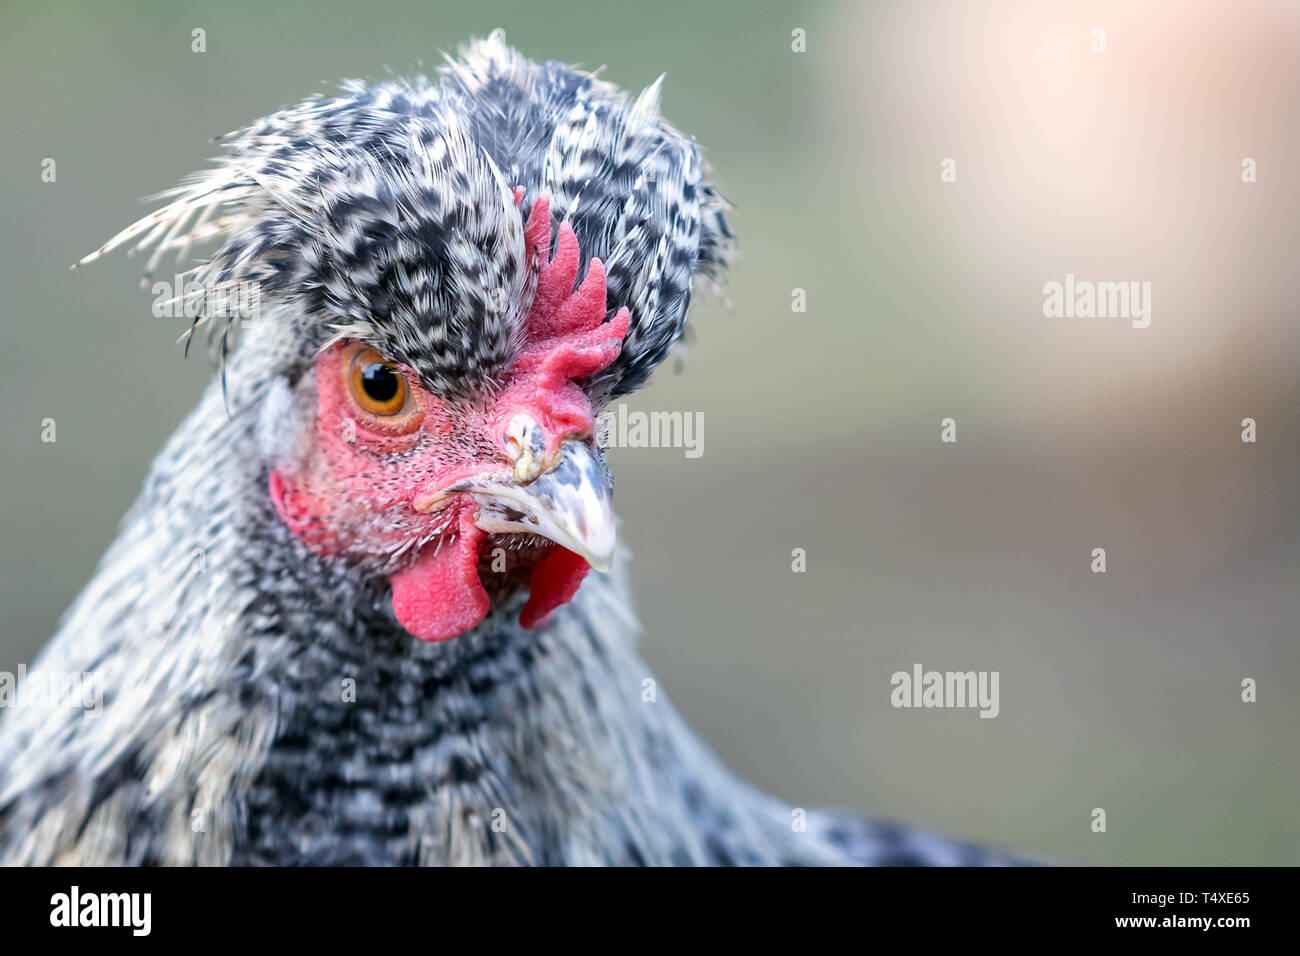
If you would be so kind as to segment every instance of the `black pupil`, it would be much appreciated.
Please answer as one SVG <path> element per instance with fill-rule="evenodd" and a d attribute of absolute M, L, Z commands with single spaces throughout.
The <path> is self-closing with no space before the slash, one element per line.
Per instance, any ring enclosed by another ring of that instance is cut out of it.
<path fill-rule="evenodd" d="M 371 363 L 362 370 L 362 380 L 363 388 L 367 396 L 378 403 L 386 403 L 392 400 L 398 393 L 399 385 L 397 373 L 388 366 L 382 363 Z"/>

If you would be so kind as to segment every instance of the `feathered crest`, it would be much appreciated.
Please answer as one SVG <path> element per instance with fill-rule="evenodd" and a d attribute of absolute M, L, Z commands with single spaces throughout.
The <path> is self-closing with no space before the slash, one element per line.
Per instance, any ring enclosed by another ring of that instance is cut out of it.
<path fill-rule="evenodd" d="M 450 393 L 493 380 L 517 348 L 537 277 L 524 263 L 522 210 L 514 205 L 513 188 L 523 188 L 530 201 L 544 192 L 552 197 L 552 218 L 570 221 L 585 255 L 603 258 L 608 272 L 609 314 L 627 306 L 632 320 L 622 355 L 587 383 L 595 398 L 624 393 L 639 386 L 682 334 L 693 280 L 718 280 L 733 246 L 720 197 L 705 181 L 697 147 L 657 116 L 661 78 L 634 100 L 594 75 L 555 63 L 534 64 L 507 46 L 499 30 L 442 66 L 439 86 L 421 78 L 372 85 L 348 80 L 340 97 L 314 97 L 216 140 L 224 150 L 213 166 L 157 197 L 165 203 L 80 261 L 84 265 L 119 247 L 150 251 L 145 282 L 169 254 L 183 261 L 199 246 L 215 246 L 213 256 L 186 271 L 183 298 L 204 297 L 185 338 L 203 325 L 224 360 L 234 317 L 215 315 L 206 302 L 237 283 L 255 283 L 262 299 L 298 300 L 305 327 L 319 331 L 315 344 L 343 335 L 362 338 L 418 371 L 428 388 Z"/>

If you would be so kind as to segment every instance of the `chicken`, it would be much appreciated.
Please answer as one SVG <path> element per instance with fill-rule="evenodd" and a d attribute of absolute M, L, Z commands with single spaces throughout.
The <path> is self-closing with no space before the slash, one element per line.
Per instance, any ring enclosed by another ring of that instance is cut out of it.
<path fill-rule="evenodd" d="M 727 771 L 663 698 L 643 702 L 637 631 L 595 419 L 606 403 L 641 386 L 682 336 L 692 290 L 719 279 L 732 249 L 729 227 L 696 145 L 659 119 L 657 82 L 633 100 L 591 73 L 523 58 L 494 33 L 443 66 L 439 79 L 348 84 L 338 98 L 313 98 L 225 138 L 222 159 L 168 194 L 168 203 L 86 259 L 129 242 L 179 256 L 201 241 L 217 249 L 189 278 L 207 297 L 194 318 L 211 340 L 221 372 L 155 462 L 119 536 L 34 667 L 34 674 L 91 674 L 102 689 L 102 714 L 13 708 L 0 726 L 0 862 L 17 864 L 795 864 L 1000 862 L 988 852 L 839 812 L 794 809 L 754 790 Z M 215 313 L 212 291 L 252 285 L 261 305 L 250 322 Z"/>

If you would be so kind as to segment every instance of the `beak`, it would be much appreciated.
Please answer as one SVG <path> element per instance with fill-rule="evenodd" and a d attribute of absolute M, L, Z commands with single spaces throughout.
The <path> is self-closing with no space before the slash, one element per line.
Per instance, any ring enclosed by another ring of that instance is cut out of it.
<path fill-rule="evenodd" d="M 612 491 L 604 463 L 592 446 L 577 440 L 567 440 L 561 444 L 555 465 L 524 484 L 507 477 L 472 477 L 445 489 L 445 493 L 468 493 L 478 502 L 479 512 L 474 524 L 480 529 L 494 533 L 531 533 L 543 536 L 582 557 L 595 569 L 606 572 L 612 564 L 615 541 L 615 521 L 612 503 Z"/>

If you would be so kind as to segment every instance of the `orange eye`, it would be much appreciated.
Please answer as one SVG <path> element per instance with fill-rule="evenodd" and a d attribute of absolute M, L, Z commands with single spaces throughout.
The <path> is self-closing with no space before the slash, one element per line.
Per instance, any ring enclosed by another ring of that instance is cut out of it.
<path fill-rule="evenodd" d="M 407 409 L 410 393 L 405 377 L 391 363 L 386 361 L 373 349 L 365 347 L 358 350 L 351 361 L 349 376 L 349 384 L 352 397 L 363 410 L 378 417 L 391 417 L 399 415 Z"/>

